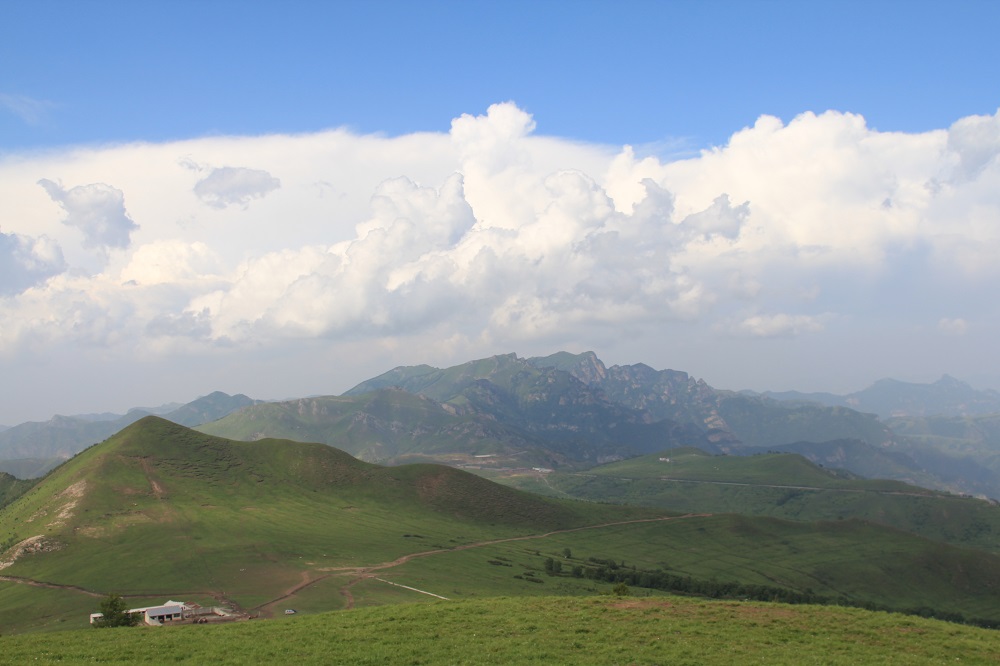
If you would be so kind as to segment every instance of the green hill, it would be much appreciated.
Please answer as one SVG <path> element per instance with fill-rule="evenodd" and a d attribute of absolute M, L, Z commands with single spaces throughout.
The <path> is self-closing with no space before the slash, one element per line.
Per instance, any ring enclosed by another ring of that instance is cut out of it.
<path fill-rule="evenodd" d="M 593 595 L 627 574 L 629 583 L 652 595 L 672 591 L 743 598 L 818 600 L 999 620 L 1000 558 L 981 551 L 957 548 L 861 521 L 803 522 L 697 512 L 681 515 L 656 509 L 556 500 L 518 491 L 456 469 L 424 464 L 387 468 L 362 462 L 330 446 L 269 439 L 243 443 L 207 435 L 149 416 L 64 464 L 0 512 L 0 632 L 81 627 L 104 593 L 121 592 L 136 606 L 175 598 L 267 616 L 285 605 L 306 613 L 445 597 L 451 599 L 504 596 Z"/>
<path fill-rule="evenodd" d="M 252 607 L 277 596 L 292 583 L 330 567 L 348 567 L 399 557 L 411 552 L 530 531 L 573 527 L 608 516 L 635 515 L 631 510 L 568 505 L 501 486 L 457 469 L 433 465 L 384 468 L 364 463 L 330 446 L 274 440 L 236 442 L 201 434 L 156 417 L 147 417 L 61 466 L 17 500 L 0 510 L 0 565 L 3 575 L 132 595 L 190 591 L 205 599 L 221 595 L 240 607 Z M 1 603 L 0 619 L 20 611 Z"/>
<path fill-rule="evenodd" d="M 28 422 L 0 431 L 0 469 L 20 478 L 37 478 L 84 449 L 110 436 L 152 412 L 136 408 L 123 415 L 109 413 L 72 416 L 56 416 L 46 422 Z M 166 405 L 156 411 L 166 419 L 185 426 L 193 426 L 220 418 L 241 408 L 258 402 L 242 394 L 233 396 L 220 392 L 215 392 L 184 405 Z"/>
<path fill-rule="evenodd" d="M 162 663 L 233 664 L 260 663 L 342 664 L 692 664 L 765 663 L 777 666 L 816 663 L 839 665 L 868 664 L 993 664 L 1000 660 L 1000 635 L 995 631 L 906 616 L 853 609 L 739 602 L 711 602 L 681 598 L 604 597 L 582 598 L 511 598 L 396 606 L 317 615 L 267 623 L 252 622 L 220 626 L 181 626 L 164 629 L 92 630 L 0 638 L 0 652 L 7 663 Z"/>
<path fill-rule="evenodd" d="M 713 455 L 688 447 L 611 463 L 580 472 L 520 473 L 496 478 L 500 481 L 527 490 L 556 496 L 661 508 L 676 511 L 729 512 L 811 522 L 855 518 L 899 529 L 939 541 L 1000 552 L 1000 508 L 995 503 L 930 490 L 896 481 L 863 479 L 842 470 L 820 467 L 797 454 L 771 453 L 748 456 Z"/>

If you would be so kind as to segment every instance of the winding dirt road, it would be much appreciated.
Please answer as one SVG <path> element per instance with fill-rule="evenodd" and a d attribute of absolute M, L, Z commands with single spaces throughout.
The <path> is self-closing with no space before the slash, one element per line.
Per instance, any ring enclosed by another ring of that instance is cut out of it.
<path fill-rule="evenodd" d="M 453 547 L 411 553 L 390 561 L 369 566 L 320 569 L 321 574 L 314 577 L 310 571 L 303 571 L 299 582 L 287 589 L 279 596 L 249 609 L 249 612 L 256 611 L 258 615 L 271 616 L 276 605 L 293 597 L 303 590 L 334 575 L 350 575 L 350 580 L 340 588 L 340 592 L 345 598 L 345 609 L 354 608 L 355 601 L 351 588 L 363 580 L 376 578 L 375 573 L 400 566 L 419 558 L 513 542 L 542 539 L 556 535 L 633 524 L 659 522 L 712 516 L 708 513 L 693 513 L 677 516 L 628 520 L 551 531 L 542 534 L 528 535 L 481 541 Z M 77 592 L 91 597 L 102 598 L 107 594 L 72 585 L 61 584 L 14 576 L 0 576 L 0 581 Z M 167 592 L 157 591 L 121 595 L 127 598 L 162 596 L 210 596 L 245 613 L 235 602 L 216 591 L 177 591 Z"/>

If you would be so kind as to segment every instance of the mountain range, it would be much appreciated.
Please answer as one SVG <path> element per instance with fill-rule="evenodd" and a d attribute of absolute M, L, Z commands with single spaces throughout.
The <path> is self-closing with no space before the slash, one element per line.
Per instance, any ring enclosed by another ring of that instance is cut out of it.
<path fill-rule="evenodd" d="M 706 452 L 745 455 L 769 451 L 794 452 L 824 466 L 842 468 L 867 478 L 886 478 L 959 493 L 1000 498 L 1000 431 L 995 414 L 978 414 L 1000 406 L 996 391 L 978 391 L 949 376 L 927 386 L 887 380 L 848 396 L 796 393 L 764 394 L 716 389 L 680 370 L 656 370 L 644 364 L 606 366 L 592 351 L 580 354 L 561 353 L 528 359 L 506 354 L 441 369 L 425 365 L 399 367 L 363 382 L 340 396 L 324 396 L 269 403 L 218 393 L 161 412 L 164 418 L 220 436 L 246 440 L 275 437 L 332 444 L 364 460 L 388 465 L 423 460 L 479 469 L 527 467 L 577 469 L 678 447 L 693 446 Z M 149 412 L 134 409 L 125 415 L 106 414 L 55 418 L 45 423 L 25 423 L 0 432 L 0 469 L 22 478 L 35 477 Z"/>

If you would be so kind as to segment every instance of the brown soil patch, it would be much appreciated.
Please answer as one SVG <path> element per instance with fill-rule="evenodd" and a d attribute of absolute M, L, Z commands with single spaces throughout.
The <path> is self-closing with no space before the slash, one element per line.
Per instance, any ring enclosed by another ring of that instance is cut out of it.
<path fill-rule="evenodd" d="M 60 548 L 59 543 L 46 540 L 45 535 L 37 535 L 28 538 L 15 545 L 8 553 L 7 557 L 0 561 L 0 570 L 4 569 L 12 565 L 22 556 L 37 553 L 54 551 Z"/>

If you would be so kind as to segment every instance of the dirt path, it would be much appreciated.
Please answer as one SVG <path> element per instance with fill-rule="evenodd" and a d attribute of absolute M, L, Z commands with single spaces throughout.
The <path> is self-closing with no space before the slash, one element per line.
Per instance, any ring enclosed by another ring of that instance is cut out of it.
<path fill-rule="evenodd" d="M 88 590 L 79 586 L 58 584 L 15 576 L 0 576 L 0 581 L 5 582 L 10 582 L 28 585 L 30 586 L 51 589 L 60 589 L 78 592 L 92 597 L 103 598 L 107 594 Z"/>
<path fill-rule="evenodd" d="M 512 542 L 542 539 L 556 535 L 623 525 L 668 521 L 711 516 L 707 512 L 677 516 L 628 520 L 551 531 L 546 533 L 481 541 L 450 548 L 438 549 L 408 554 L 391 561 L 364 567 L 347 567 L 324 569 L 321 575 L 312 578 L 309 571 L 303 571 L 299 582 L 285 590 L 280 596 L 249 609 L 267 617 L 273 616 L 274 606 L 316 583 L 335 575 L 346 575 L 352 578 L 338 590 L 345 599 L 345 609 L 354 608 L 355 601 L 351 588 L 363 580 L 376 578 L 375 573 L 400 566 L 418 558 Z M 89 590 L 78 586 L 53 583 L 14 576 L 0 576 L 0 581 L 24 584 L 39 587 L 72 591 L 98 598 L 106 597 L 106 593 Z M 150 592 L 122 595 L 127 598 L 188 595 L 193 596 L 209 596 L 225 602 L 241 612 L 246 612 L 233 602 L 216 591 L 174 591 L 169 593 L 159 592 Z M 399 585 L 390 581 L 383 581 L 390 584 Z M 422 590 L 417 591 L 437 596 Z"/>
<path fill-rule="evenodd" d="M 367 567 L 361 567 L 356 570 L 357 575 L 341 588 L 340 592 L 347 600 L 345 609 L 354 608 L 354 598 L 350 588 L 365 579 L 376 578 L 374 572 L 398 567 L 415 559 L 446 553 L 461 551 L 504 543 L 541 539 L 556 535 L 588 530 L 624 525 L 703 517 L 708 517 L 713 514 L 699 513 L 667 517 L 621 521 L 557 530 L 541 534 L 513 537 L 477 542 L 446 549 L 438 549 L 405 555 L 393 561 Z"/>
<path fill-rule="evenodd" d="M 280 602 L 285 600 L 293 596 L 301 590 L 329 577 L 332 574 L 324 574 L 314 578 L 310 578 L 310 572 L 304 570 L 301 575 L 301 581 L 297 584 L 287 589 L 281 596 L 259 605 L 251 608 L 250 611 L 257 611 L 262 615 L 269 617 L 273 615 L 273 607 Z"/>

